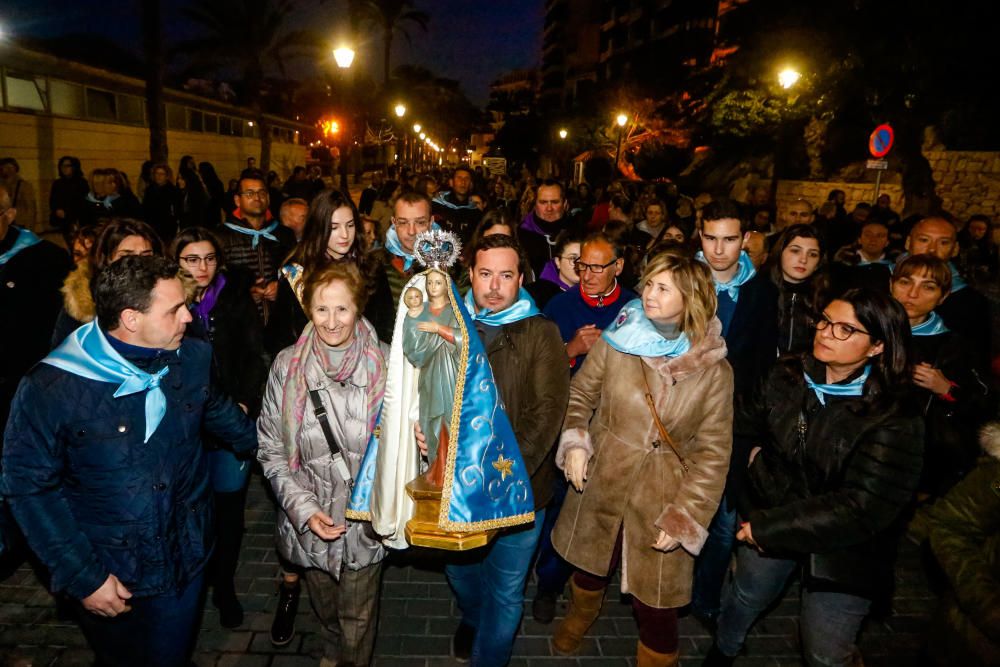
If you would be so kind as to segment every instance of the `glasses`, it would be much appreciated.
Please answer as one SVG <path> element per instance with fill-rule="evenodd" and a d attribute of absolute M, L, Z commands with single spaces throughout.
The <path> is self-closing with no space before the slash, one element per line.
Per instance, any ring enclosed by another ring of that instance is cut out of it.
<path fill-rule="evenodd" d="M 237 193 L 244 197 L 254 199 L 265 199 L 268 195 L 268 190 L 264 189 L 258 190 L 252 190 L 244 191 Z"/>
<path fill-rule="evenodd" d="M 184 256 L 180 258 L 181 262 L 186 266 L 191 267 L 197 267 L 203 263 L 207 266 L 213 266 L 217 264 L 217 257 L 214 253 L 203 257 L 195 255 Z"/>
<path fill-rule="evenodd" d="M 815 322 L 815 327 L 818 331 L 822 331 L 830 327 L 834 338 L 841 341 L 845 341 L 858 332 L 870 336 L 869 332 L 846 323 L 831 321 L 824 313 Z"/>
<path fill-rule="evenodd" d="M 585 270 L 595 274 L 601 274 L 609 267 L 613 265 L 619 260 L 614 259 L 606 264 L 589 264 L 578 261 L 575 261 L 573 265 L 575 270 L 579 273 L 581 273 Z"/>

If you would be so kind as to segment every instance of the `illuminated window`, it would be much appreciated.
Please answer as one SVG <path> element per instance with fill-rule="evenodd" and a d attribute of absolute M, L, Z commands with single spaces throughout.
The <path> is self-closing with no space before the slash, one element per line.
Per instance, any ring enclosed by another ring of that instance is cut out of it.
<path fill-rule="evenodd" d="M 6 76 L 7 106 L 22 109 L 37 111 L 45 111 L 46 83 L 44 77 L 36 77 L 26 74 L 20 74 L 8 72 Z"/>

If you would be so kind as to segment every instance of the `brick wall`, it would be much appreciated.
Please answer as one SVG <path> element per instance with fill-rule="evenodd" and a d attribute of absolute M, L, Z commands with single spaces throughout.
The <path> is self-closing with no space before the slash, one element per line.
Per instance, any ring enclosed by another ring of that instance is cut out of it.
<path fill-rule="evenodd" d="M 874 198 L 875 183 L 869 183 L 821 182 L 780 180 L 777 187 L 776 201 L 779 212 L 788 204 L 800 198 L 805 199 L 818 209 L 827 198 L 830 191 L 836 189 L 844 190 L 846 196 L 846 208 L 849 213 L 857 203 L 863 202 L 872 203 Z M 889 195 L 892 209 L 898 212 L 903 211 L 904 199 L 902 185 L 883 183 L 880 188 L 880 193 Z"/>
<path fill-rule="evenodd" d="M 925 151 L 925 155 L 932 168 L 937 194 L 942 200 L 942 208 L 963 219 L 975 214 L 983 213 L 994 218 L 1000 217 L 1000 152 L 952 151 Z"/>

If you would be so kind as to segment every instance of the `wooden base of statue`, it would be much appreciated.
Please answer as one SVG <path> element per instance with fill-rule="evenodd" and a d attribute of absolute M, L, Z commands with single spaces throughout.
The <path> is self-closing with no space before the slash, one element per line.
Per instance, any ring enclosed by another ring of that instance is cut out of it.
<path fill-rule="evenodd" d="M 441 505 L 442 489 L 431 484 L 423 474 L 406 485 L 406 491 L 416 505 L 414 517 L 408 521 L 405 528 L 405 535 L 410 545 L 454 551 L 467 551 L 487 545 L 498 531 L 452 532 L 441 529 L 438 525 Z"/>

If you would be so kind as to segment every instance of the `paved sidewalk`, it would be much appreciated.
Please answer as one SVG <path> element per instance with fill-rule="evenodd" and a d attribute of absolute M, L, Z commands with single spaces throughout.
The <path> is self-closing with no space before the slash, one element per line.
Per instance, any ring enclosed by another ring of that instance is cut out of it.
<path fill-rule="evenodd" d="M 236 585 L 247 613 L 244 625 L 234 631 L 220 628 L 216 611 L 207 604 L 194 660 L 199 667 L 316 667 L 323 646 L 316 621 L 304 593 L 297 624 L 298 633 L 290 645 L 279 650 L 270 644 L 268 633 L 275 602 L 277 563 L 273 546 L 273 510 L 260 475 L 252 478 L 247 510 L 247 531 Z M 450 657 L 450 638 L 458 623 L 457 610 L 441 570 L 440 554 L 430 551 L 393 558 L 385 573 L 376 655 L 376 667 L 447 667 L 460 664 Z M 29 567 L 24 566 L 0 585 L 0 666 L 91 666 L 93 656 L 74 623 L 58 619 L 53 601 Z M 512 667 L 624 667 L 635 664 L 636 628 L 629 605 L 622 603 L 616 586 L 610 591 L 602 615 L 587 638 L 578 657 L 567 658 L 554 656 L 550 641 L 553 627 L 536 624 L 530 616 L 530 590 L 523 627 L 515 645 Z M 915 551 L 906 545 L 897 568 L 893 614 L 883 620 L 869 620 L 861 637 L 867 667 L 911 665 L 934 599 L 921 572 Z M 799 665 L 796 633 L 797 589 L 793 584 L 788 594 L 754 629 L 748 643 L 746 656 L 735 663 L 749 667 Z M 712 641 L 706 631 L 690 617 L 681 620 L 682 666 L 696 666 Z"/>

